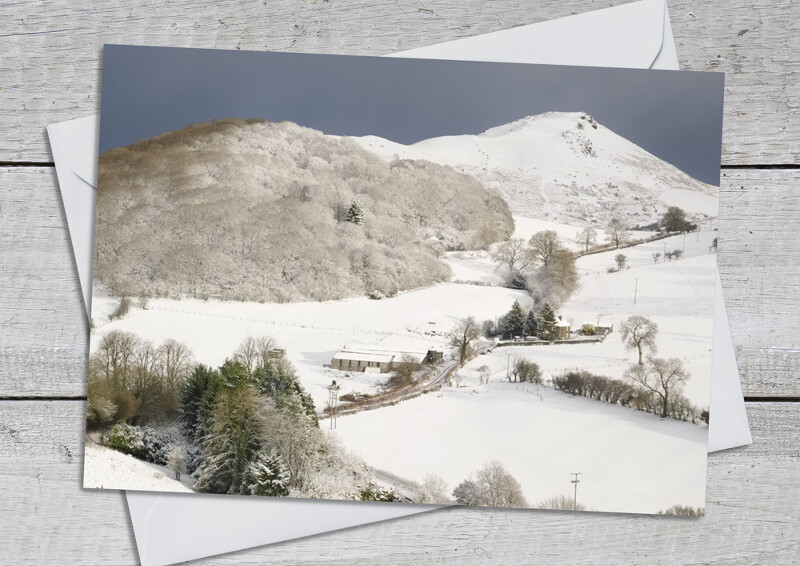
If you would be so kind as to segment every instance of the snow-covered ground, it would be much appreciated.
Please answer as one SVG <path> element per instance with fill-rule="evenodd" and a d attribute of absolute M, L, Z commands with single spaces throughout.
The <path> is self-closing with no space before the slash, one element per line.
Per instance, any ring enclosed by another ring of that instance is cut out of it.
<path fill-rule="evenodd" d="M 691 401 L 700 406 L 708 406 L 710 394 L 711 352 L 713 330 L 716 256 L 708 252 L 716 231 L 686 234 L 684 257 L 665 263 L 662 256 L 656 265 L 651 253 L 683 249 L 685 236 L 677 236 L 629 248 L 578 258 L 577 267 L 581 276 L 579 289 L 559 311 L 578 329 L 584 322 L 614 324 L 615 331 L 601 344 L 583 346 L 587 354 L 602 352 L 602 360 L 588 363 L 599 373 L 618 378 L 635 358 L 633 352 L 624 349 L 618 331 L 620 323 L 632 315 L 642 315 L 658 323 L 657 356 L 680 358 L 691 374 L 684 393 Z M 606 273 L 607 267 L 614 265 L 614 255 L 625 253 L 629 268 L 616 273 Z M 578 348 L 578 346 L 562 346 L 562 348 Z"/>
<path fill-rule="evenodd" d="M 143 461 L 115 450 L 87 442 L 85 450 L 84 473 L 84 482 L 83 487 L 90 488 L 192 493 L 194 491 L 181 481 L 175 480 L 172 472 L 163 467 Z M 188 476 L 184 474 L 182 480 L 190 481 Z"/>
<path fill-rule="evenodd" d="M 653 513 L 676 504 L 704 506 L 706 427 L 666 419 L 532 385 L 503 383 L 508 363 L 517 357 L 528 358 L 541 366 L 546 379 L 571 368 L 581 368 L 618 379 L 636 358 L 636 353 L 625 349 L 616 330 L 604 342 L 595 344 L 503 347 L 475 358 L 462 369 L 461 389 L 449 388 L 389 407 L 340 417 L 336 434 L 371 466 L 417 482 L 430 472 L 445 478 L 450 490 L 489 460 L 497 459 L 520 481 L 530 504 L 570 492 L 569 473 L 582 472 L 578 500 L 592 509 Z M 220 365 L 247 335 L 271 335 L 283 346 L 320 410 L 326 404 L 331 378 L 341 383 L 341 394 L 353 391 L 372 393 L 387 375 L 341 372 L 323 367 L 345 343 L 380 343 L 396 349 L 448 348 L 446 334 L 462 317 L 474 316 L 480 321 L 502 315 L 516 299 L 526 308 L 532 303 L 527 293 L 498 287 L 502 277 L 486 252 L 456 252 L 445 255 L 455 280 L 474 281 L 483 285 L 447 283 L 378 301 L 363 298 L 321 303 L 265 304 L 212 301 L 155 299 L 144 310 L 135 304 L 122 319 L 107 321 L 118 301 L 99 295 L 94 302 L 95 326 L 92 343 L 110 329 L 130 330 L 157 343 L 172 337 L 187 343 L 201 363 Z M 706 231 L 579 258 L 580 288 L 559 311 L 576 328 L 585 322 L 619 325 L 628 316 L 641 313 L 659 324 L 658 355 L 681 358 L 692 376 L 684 393 L 697 405 L 708 406 L 716 256 L 708 252 L 716 232 Z M 98 447 L 90 447 L 87 453 L 87 485 L 166 490 L 185 488 L 151 465 Z M 542 229 L 555 229 L 566 241 L 571 227 L 517 217 L 518 229 L 523 237 Z M 652 253 L 684 249 L 681 260 L 654 262 Z M 626 255 L 628 268 L 608 274 L 618 252 Z M 478 386 L 478 367 L 488 365 L 492 383 Z"/>
<path fill-rule="evenodd" d="M 355 342 L 385 345 L 389 349 L 444 349 L 448 342 L 446 335 L 460 319 L 471 315 L 480 320 L 496 317 L 509 309 L 515 299 L 526 306 L 532 302 L 526 292 L 506 288 L 448 283 L 404 293 L 393 298 L 376 301 L 364 298 L 314 303 L 263 304 L 259 303 L 160 299 L 149 300 L 146 310 L 134 305 L 126 316 L 109 322 L 107 317 L 116 307 L 116 299 L 99 296 L 93 300 L 94 329 L 91 342 L 92 352 L 103 334 L 113 329 L 131 331 L 157 344 L 168 338 L 174 338 L 187 344 L 199 362 L 216 367 L 224 362 L 247 336 L 269 335 L 276 339 L 296 367 L 302 383 L 312 396 L 318 409 L 325 408 L 328 397 L 327 387 L 335 378 L 341 387 L 340 394 L 356 391 L 366 394 L 386 379 L 386 375 L 336 371 L 323 367 L 346 344 Z"/>
<path fill-rule="evenodd" d="M 594 510 L 654 513 L 677 504 L 705 507 L 706 427 L 667 419 L 533 385 L 493 382 L 488 385 L 444 390 L 389 407 L 340 417 L 335 432 L 346 446 L 361 456 L 370 465 L 419 482 L 426 474 L 433 473 L 444 479 L 450 491 L 489 460 L 498 460 L 521 484 L 529 505 L 557 495 L 572 495 L 571 472 L 582 472 L 577 501 Z"/>
<path fill-rule="evenodd" d="M 497 263 L 492 260 L 489 252 L 483 251 L 461 251 L 457 252 L 447 252 L 444 257 L 444 261 L 450 266 L 452 273 L 452 280 L 462 282 L 472 282 L 487 285 L 502 285 L 504 281 L 501 270 L 499 268 Z"/>
<path fill-rule="evenodd" d="M 575 264 L 580 275 L 580 288 L 558 311 L 577 330 L 585 323 L 612 325 L 618 330 L 622 321 L 633 315 L 642 315 L 656 322 L 659 327 L 657 356 L 680 358 L 691 375 L 683 393 L 698 406 L 707 407 L 710 399 L 710 372 L 716 256 L 708 252 L 717 232 L 711 230 L 675 236 L 637 246 L 580 257 Z M 603 343 L 589 344 L 501 348 L 473 360 L 462 370 L 465 383 L 479 383 L 477 367 L 488 365 L 495 378 L 504 377 L 509 359 L 526 358 L 539 364 L 546 379 L 570 369 L 578 368 L 619 379 L 636 358 L 636 353 L 625 349 L 618 332 L 613 332 Z M 467 280 L 489 281 L 492 275 L 499 276 L 488 256 L 470 252 L 458 252 L 457 277 Z M 569 235 L 568 226 L 537 220 L 514 217 L 518 227 L 526 226 L 531 233 L 543 229 L 555 229 L 564 240 Z M 620 253 L 626 256 L 627 268 L 615 273 L 607 273 L 608 268 L 616 265 L 614 257 Z M 676 249 L 684 251 L 681 259 L 666 263 L 662 254 Z M 653 253 L 662 253 L 656 264 Z M 455 261 L 448 256 L 448 261 L 452 266 Z"/>

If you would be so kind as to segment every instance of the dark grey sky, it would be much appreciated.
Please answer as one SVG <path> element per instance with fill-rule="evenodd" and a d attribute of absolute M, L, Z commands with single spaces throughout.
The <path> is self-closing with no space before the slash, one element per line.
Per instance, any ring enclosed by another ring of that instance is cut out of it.
<path fill-rule="evenodd" d="M 719 185 L 724 75 L 719 73 L 638 70 L 342 56 L 105 45 L 103 63 L 100 142 L 101 152 L 192 124 L 230 117 L 288 120 L 334 135 L 376 135 L 406 144 L 441 135 L 472 134 L 527 116 L 550 111 L 585 111 L 612 130 L 704 182 Z"/>

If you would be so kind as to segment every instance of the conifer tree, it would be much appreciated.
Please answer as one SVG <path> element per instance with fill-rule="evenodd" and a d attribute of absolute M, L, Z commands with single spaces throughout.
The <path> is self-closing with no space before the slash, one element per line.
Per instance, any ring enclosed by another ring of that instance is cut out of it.
<path fill-rule="evenodd" d="M 279 454 L 274 449 L 267 453 L 263 451 L 259 453 L 254 461 L 249 464 L 245 481 L 245 487 L 243 491 L 248 494 L 260 496 L 287 496 L 289 492 L 289 474 Z"/>
<path fill-rule="evenodd" d="M 256 460 L 256 455 L 261 447 L 262 422 L 259 418 L 260 406 L 259 397 L 253 387 L 245 383 L 240 383 L 232 388 L 221 391 L 217 396 L 210 428 L 203 440 L 203 459 L 196 473 L 197 480 L 194 486 L 196 490 L 214 493 L 241 494 L 245 493 L 245 480 L 250 462 Z"/>
<path fill-rule="evenodd" d="M 201 364 L 198 364 L 182 389 L 180 399 L 180 410 L 181 430 L 186 437 L 193 440 L 199 440 L 204 434 L 206 421 L 210 416 L 210 412 L 213 407 L 213 399 L 222 384 L 219 372 Z"/>
<path fill-rule="evenodd" d="M 522 335 L 526 316 L 525 312 L 522 308 L 518 301 L 514 301 L 510 310 L 503 316 L 499 322 L 499 326 L 503 335 L 508 338 L 511 338 Z"/>
<path fill-rule="evenodd" d="M 525 336 L 536 336 L 538 332 L 539 328 L 539 321 L 535 311 L 532 307 L 527 314 L 524 321 L 523 326 L 523 331 Z"/>
<path fill-rule="evenodd" d="M 347 221 L 355 224 L 359 225 L 363 224 L 363 218 L 364 214 L 363 211 L 357 202 L 353 202 L 348 210 L 347 215 Z"/>
<path fill-rule="evenodd" d="M 554 310 L 549 302 L 545 302 L 541 309 L 540 308 L 539 316 L 542 322 L 542 328 L 545 332 L 552 333 L 557 320 L 556 315 Z"/>

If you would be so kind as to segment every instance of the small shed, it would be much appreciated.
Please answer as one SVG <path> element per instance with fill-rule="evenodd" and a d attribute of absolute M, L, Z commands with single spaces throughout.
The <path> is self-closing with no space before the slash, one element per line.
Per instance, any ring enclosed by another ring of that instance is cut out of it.
<path fill-rule="evenodd" d="M 285 349 L 281 348 L 275 348 L 268 350 L 268 359 L 281 359 L 285 357 L 286 353 Z"/>

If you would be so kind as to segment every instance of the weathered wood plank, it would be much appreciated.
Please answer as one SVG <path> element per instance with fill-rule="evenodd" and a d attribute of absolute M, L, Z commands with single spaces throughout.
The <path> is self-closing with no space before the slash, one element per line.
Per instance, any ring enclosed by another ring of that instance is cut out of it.
<path fill-rule="evenodd" d="M 51 161 L 43 126 L 50 123 L 95 113 L 98 108 L 101 48 L 104 43 L 144 44 L 233 49 L 316 52 L 378 55 L 518 26 L 623 3 L 629 0 L 546 2 L 497 2 L 442 0 L 401 0 L 390 3 L 347 0 L 298 2 L 291 0 L 220 2 L 205 0 L 178 3 L 145 3 L 132 0 L 115 0 L 91 7 L 65 0 L 42 3 L 5 3 L 1 9 L 0 62 L 0 161 Z M 800 87 L 800 3 L 786 1 L 754 4 L 745 0 L 669 1 L 679 58 L 684 69 L 728 71 L 723 161 L 727 164 L 798 163 Z"/>
<path fill-rule="evenodd" d="M 77 275 L 54 172 L 52 168 L 13 168 L 0 171 L 0 246 L 4 264 L 0 276 L 0 396 L 76 396 L 85 395 L 87 332 Z M 720 267 L 745 394 L 757 396 L 800 396 L 800 348 L 796 313 L 800 311 L 800 286 L 797 273 L 800 257 L 793 234 L 800 212 L 800 170 L 725 170 L 721 195 Z"/>
<path fill-rule="evenodd" d="M 461 564 L 509 563 L 534 564 L 631 564 L 741 563 L 790 564 L 800 560 L 800 464 L 800 403 L 760 403 L 748 405 L 755 440 L 751 447 L 714 454 L 709 459 L 707 517 L 698 519 L 471 509 L 453 509 L 252 550 L 199 562 L 203 564 L 407 564 L 453 562 Z M 0 401 L 0 508 L 0 553 L 17 563 L 136 564 L 135 548 L 123 499 L 120 493 L 81 490 L 84 402 Z"/>
<path fill-rule="evenodd" d="M 797 275 L 800 256 L 796 240 L 800 214 L 800 170 L 725 170 L 722 175 L 720 207 L 719 266 L 745 396 L 800 395 L 800 325 L 796 314 L 800 312 L 800 280 Z"/>
<path fill-rule="evenodd" d="M 38 168 L 0 169 L 0 254 L 2 265 L 0 272 L 0 396 L 16 395 L 21 396 L 67 396 L 86 395 L 86 357 L 88 349 L 88 327 L 66 222 L 54 168 Z"/>

